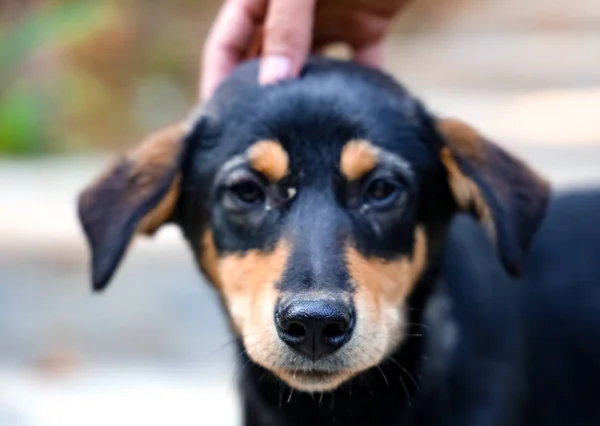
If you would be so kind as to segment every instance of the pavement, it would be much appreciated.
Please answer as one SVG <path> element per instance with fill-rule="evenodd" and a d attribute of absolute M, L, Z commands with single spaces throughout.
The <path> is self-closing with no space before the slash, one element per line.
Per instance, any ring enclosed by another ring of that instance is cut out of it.
<path fill-rule="evenodd" d="M 218 385 L 214 383 L 207 384 L 203 375 L 185 373 L 175 370 L 160 370 L 155 365 L 145 368 L 137 366 L 101 368 L 88 370 L 76 376 L 50 380 L 20 370 L 0 371 L 2 396 L 0 400 L 0 426 L 75 426 L 138 425 L 161 426 L 168 425 L 187 426 L 210 425 L 240 425 L 240 411 L 233 392 L 233 386 Z"/>

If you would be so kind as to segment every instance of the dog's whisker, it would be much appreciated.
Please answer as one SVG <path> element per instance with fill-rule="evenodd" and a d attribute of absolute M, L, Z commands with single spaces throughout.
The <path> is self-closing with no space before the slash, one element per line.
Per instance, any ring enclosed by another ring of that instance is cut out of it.
<path fill-rule="evenodd" d="M 371 388 L 366 380 L 366 379 L 363 375 L 362 377 L 362 381 L 366 388 L 372 398 L 374 397 L 374 395 Z"/>
<path fill-rule="evenodd" d="M 409 407 L 412 407 L 412 403 L 408 389 L 402 377 L 400 376 L 398 376 L 398 378 L 403 388 L 406 395 L 407 401 Z"/>
<path fill-rule="evenodd" d="M 236 370 L 233 375 L 230 384 L 230 386 L 235 384 L 237 380 L 243 369 L 249 365 L 251 361 L 252 360 L 248 359 Z"/>
<path fill-rule="evenodd" d="M 282 407 L 283 405 L 283 393 L 285 388 L 283 384 L 280 386 L 279 401 L 279 407 Z"/>
<path fill-rule="evenodd" d="M 420 327 L 428 329 L 432 328 L 430 326 L 426 324 L 418 323 L 408 322 L 407 325 L 412 326 Z"/>
<path fill-rule="evenodd" d="M 405 367 L 404 367 L 396 360 L 392 357 L 387 358 L 394 364 L 402 370 L 411 380 L 414 385 L 417 392 L 420 392 L 420 388 L 418 383 L 416 380 Z"/>
<path fill-rule="evenodd" d="M 387 378 L 384 372 L 380 366 L 378 365 L 376 365 L 377 368 L 380 372 L 387 386 L 388 387 L 389 387 L 389 383 Z"/>

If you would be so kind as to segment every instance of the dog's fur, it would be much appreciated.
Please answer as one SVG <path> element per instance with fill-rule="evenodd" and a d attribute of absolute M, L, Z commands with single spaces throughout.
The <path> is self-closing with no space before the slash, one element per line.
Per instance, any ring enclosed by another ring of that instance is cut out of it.
<path fill-rule="evenodd" d="M 243 353 L 240 384 L 247 426 L 330 425 L 591 425 L 600 422 L 600 410 L 593 397 L 600 380 L 599 356 L 600 302 L 599 270 L 592 249 L 600 249 L 600 234 L 591 220 L 600 213 L 599 193 L 551 198 L 548 184 L 528 167 L 461 121 L 435 117 L 403 88 L 382 73 L 347 62 L 311 58 L 300 78 L 264 88 L 256 83 L 257 62 L 250 62 L 237 69 L 209 102 L 187 120 L 155 134 L 90 185 L 79 197 L 79 214 L 92 251 L 93 285 L 99 291 L 108 284 L 135 233 L 153 234 L 163 223 L 176 222 L 191 246 L 201 269 L 218 291 Z M 312 346 L 300 349 L 281 319 L 303 303 L 314 307 L 301 315 L 329 322 L 342 311 L 321 353 L 316 338 Z M 319 317 L 321 307 L 341 310 Z"/>

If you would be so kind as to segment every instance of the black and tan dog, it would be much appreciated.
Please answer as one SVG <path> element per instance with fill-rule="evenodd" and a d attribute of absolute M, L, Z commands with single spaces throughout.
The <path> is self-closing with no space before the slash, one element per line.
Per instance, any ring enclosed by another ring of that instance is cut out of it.
<path fill-rule="evenodd" d="M 557 245 L 570 252 L 575 230 L 557 236 L 554 227 L 571 227 L 569 214 L 600 214 L 600 197 L 582 196 L 587 201 L 574 208 L 576 201 L 558 199 L 548 219 L 549 185 L 525 165 L 460 121 L 436 118 L 391 78 L 356 64 L 312 58 L 300 78 L 264 88 L 256 84 L 257 63 L 251 61 L 238 69 L 218 90 L 214 98 L 186 121 L 156 133 L 106 172 L 80 195 L 79 214 L 92 251 L 93 287 L 100 291 L 108 284 L 135 233 L 151 234 L 168 221 L 178 224 L 193 250 L 201 269 L 217 289 L 243 352 L 241 382 L 246 426 L 331 425 L 598 425 L 600 408 L 590 403 L 590 384 L 599 383 L 600 366 L 589 363 L 598 342 L 564 352 L 558 344 L 572 316 L 569 294 L 543 274 L 548 270 L 556 280 L 567 273 L 580 274 L 588 300 L 600 300 L 596 290 L 590 288 L 590 264 L 560 266 Z M 588 308 L 586 322 L 572 321 L 571 340 L 582 331 L 597 340 L 600 323 Z M 526 260 L 534 237 L 543 221 L 540 239 L 545 242 Z M 594 369 L 583 378 L 565 378 L 588 367 Z M 600 247 L 598 231 L 587 240 Z M 513 280 L 525 269 L 524 283 Z"/>

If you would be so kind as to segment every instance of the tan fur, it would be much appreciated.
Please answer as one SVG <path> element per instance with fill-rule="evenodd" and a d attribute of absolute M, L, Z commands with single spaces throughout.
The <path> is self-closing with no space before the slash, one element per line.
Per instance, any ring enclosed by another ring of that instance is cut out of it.
<path fill-rule="evenodd" d="M 415 229 L 415 238 L 412 256 L 405 256 L 393 261 L 386 261 L 375 258 L 365 258 L 352 247 L 348 247 L 346 251 L 346 259 L 350 275 L 356 287 L 354 299 L 359 319 L 354 333 L 369 340 L 368 348 L 363 349 L 361 353 L 357 354 L 358 363 L 361 367 L 357 372 L 378 363 L 404 339 L 406 324 L 405 300 L 411 292 L 426 266 L 427 252 L 427 244 L 425 232 L 421 226 Z"/>
<path fill-rule="evenodd" d="M 219 260 L 217 250 L 214 243 L 213 235 L 211 230 L 206 230 L 201 242 L 200 258 L 199 259 L 200 266 L 203 272 L 210 281 L 214 285 L 218 288 L 221 288 L 221 282 L 219 277 L 218 264 Z"/>
<path fill-rule="evenodd" d="M 377 258 L 367 258 L 361 255 L 352 247 L 348 247 L 346 254 L 349 270 L 353 281 L 364 288 L 370 293 L 374 295 L 374 299 L 378 305 L 383 304 L 398 305 L 403 302 L 410 292 L 424 268 L 426 257 L 426 240 L 424 230 L 420 227 L 415 230 L 414 252 L 411 257 L 405 256 L 393 261 L 388 261 Z"/>
<path fill-rule="evenodd" d="M 117 201 L 125 205 L 135 206 L 153 193 L 156 189 L 158 184 L 169 174 L 183 149 L 183 139 L 187 131 L 186 125 L 176 124 L 160 130 L 147 137 L 138 147 L 123 158 L 115 162 L 109 167 L 80 194 L 79 203 L 83 210 L 98 209 L 93 207 L 97 200 L 98 194 L 102 192 L 102 188 L 118 185 L 123 187 L 122 199 Z M 152 234 L 166 221 L 170 218 L 179 195 L 180 174 L 176 173 L 167 192 L 158 205 L 145 215 L 140 222 L 137 229 L 138 233 L 147 234 Z"/>
<path fill-rule="evenodd" d="M 166 195 L 161 200 L 158 205 L 143 217 L 138 228 L 138 233 L 147 235 L 151 235 L 155 233 L 159 227 L 169 220 L 172 215 L 180 193 L 181 174 L 177 173 L 174 178 L 172 183 Z"/>
<path fill-rule="evenodd" d="M 268 360 L 263 360 L 257 350 L 266 342 L 275 340 L 277 336 L 273 321 L 273 311 L 278 295 L 275 289 L 275 284 L 283 274 L 289 251 L 288 244 L 282 240 L 272 252 L 264 252 L 257 250 L 252 250 L 242 255 L 233 254 L 220 258 L 217 253 L 211 231 L 207 231 L 203 238 L 200 264 L 205 274 L 217 288 L 220 292 L 227 306 L 235 331 L 244 338 L 244 342 L 248 343 L 246 339 L 256 343 L 248 344 L 247 349 L 251 357 L 256 356 L 255 361 L 264 364 Z M 254 346 L 256 350 L 253 352 L 250 346 Z"/>
<path fill-rule="evenodd" d="M 449 186 L 458 205 L 462 210 L 467 211 L 473 206 L 479 220 L 489 234 L 493 242 L 496 242 L 496 232 L 492 214 L 479 189 L 475 183 L 462 173 L 449 149 L 444 147 L 440 153 L 441 160 L 447 170 Z"/>
<path fill-rule="evenodd" d="M 348 380 L 358 373 L 354 371 L 347 371 L 338 373 L 334 375 L 328 374 L 324 378 L 324 374 L 305 373 L 297 371 L 293 371 L 279 369 L 274 370 L 278 376 L 292 387 L 310 392 L 324 392 L 332 390 L 336 388 L 344 382 Z"/>
<path fill-rule="evenodd" d="M 162 169 L 171 167 L 181 152 L 183 139 L 188 131 L 188 126 L 182 123 L 178 123 L 164 128 L 150 135 L 134 150 L 128 156 L 133 166 L 131 170 L 132 177 L 147 171 L 151 167 L 157 167 Z"/>
<path fill-rule="evenodd" d="M 458 153 L 460 156 L 473 162 L 483 163 L 486 159 L 485 145 L 481 136 L 477 131 L 467 124 L 459 120 L 448 118 L 438 120 L 437 123 L 438 130 L 444 137 L 452 151 Z"/>
<path fill-rule="evenodd" d="M 262 140 L 251 146 L 248 151 L 248 156 L 251 167 L 266 177 L 272 182 L 276 182 L 284 178 L 288 174 L 289 160 L 288 155 L 279 142 L 271 140 Z"/>
<path fill-rule="evenodd" d="M 136 186 L 135 190 L 136 194 L 143 194 L 153 191 L 157 181 L 162 178 L 177 160 L 182 151 L 183 143 L 187 128 L 184 124 L 176 124 L 157 131 L 145 139 L 142 144 L 127 156 L 131 164 L 130 179 Z M 145 215 L 138 227 L 138 233 L 152 235 L 164 223 L 171 217 L 179 195 L 181 176 L 178 172 L 174 178 L 167 193 L 161 200 L 158 205 Z"/>
<path fill-rule="evenodd" d="M 455 119 L 439 119 L 437 123 L 438 129 L 445 139 L 449 147 L 443 147 L 440 151 L 440 158 L 447 171 L 449 184 L 456 202 L 462 210 L 467 211 L 473 207 L 480 221 L 494 242 L 496 241 L 496 232 L 492 214 L 477 185 L 461 171 L 454 156 L 459 156 L 472 164 L 482 167 L 487 163 L 493 160 L 489 158 L 486 152 L 486 142 L 478 132 L 466 123 Z M 498 180 L 497 184 L 504 185 L 502 180 Z"/>
<path fill-rule="evenodd" d="M 340 162 L 340 169 L 347 180 L 352 181 L 360 179 L 373 170 L 377 164 L 378 160 L 378 149 L 368 141 L 364 140 L 352 140 L 345 145 L 342 151 Z"/>

